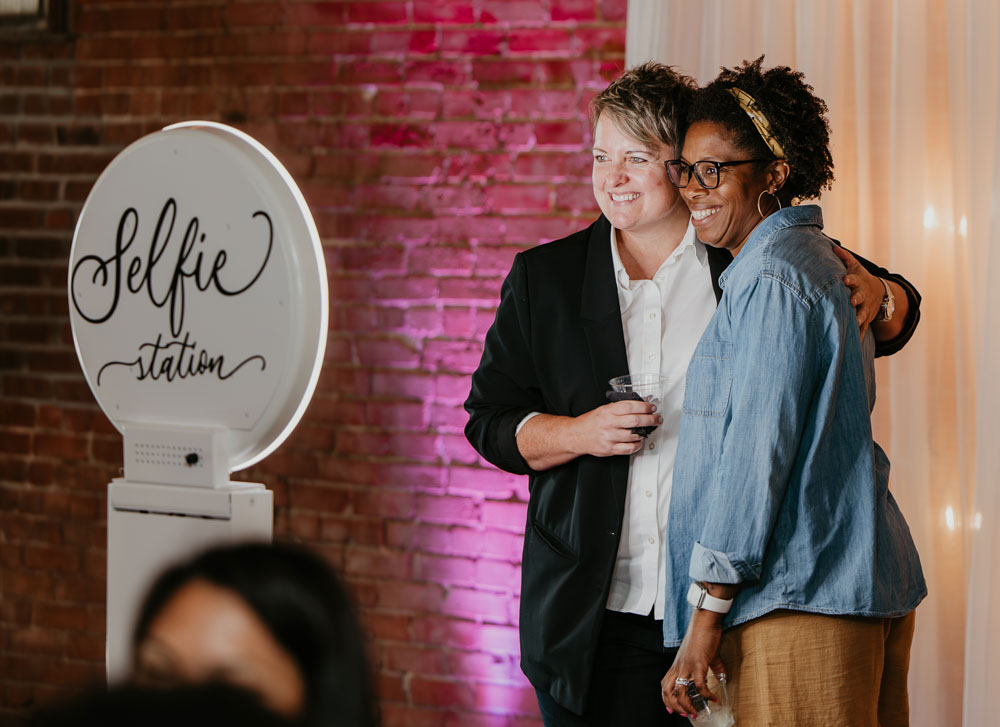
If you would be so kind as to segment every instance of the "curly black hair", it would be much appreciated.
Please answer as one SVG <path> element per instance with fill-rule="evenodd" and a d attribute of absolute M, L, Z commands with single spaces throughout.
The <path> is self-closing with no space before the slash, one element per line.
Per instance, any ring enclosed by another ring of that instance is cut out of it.
<path fill-rule="evenodd" d="M 697 92 L 687 116 L 688 126 L 699 121 L 718 123 L 733 135 L 734 143 L 753 157 L 773 160 L 775 156 L 763 140 L 751 120 L 728 89 L 736 87 L 753 97 L 769 121 L 771 132 L 781 144 L 790 168 L 789 177 L 778 195 L 785 205 L 794 197 L 805 199 L 818 197 L 823 189 L 829 189 L 834 178 L 832 157 L 829 148 L 830 129 L 826 117 L 827 107 L 824 101 L 813 93 L 813 88 L 805 82 L 803 74 L 785 66 L 763 69 L 763 55 L 752 62 L 746 61 L 738 68 L 724 68 L 716 79 Z"/>

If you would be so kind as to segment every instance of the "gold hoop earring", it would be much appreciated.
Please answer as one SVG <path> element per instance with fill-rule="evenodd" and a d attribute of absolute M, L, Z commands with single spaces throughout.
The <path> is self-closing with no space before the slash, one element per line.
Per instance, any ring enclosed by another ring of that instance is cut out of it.
<path fill-rule="evenodd" d="M 757 202 L 757 206 L 758 212 L 762 219 L 766 217 L 761 209 L 761 197 L 766 193 L 770 195 L 774 199 L 778 206 L 778 210 L 782 209 L 781 201 L 777 197 L 772 191 L 768 189 L 764 189 L 758 196 Z"/>

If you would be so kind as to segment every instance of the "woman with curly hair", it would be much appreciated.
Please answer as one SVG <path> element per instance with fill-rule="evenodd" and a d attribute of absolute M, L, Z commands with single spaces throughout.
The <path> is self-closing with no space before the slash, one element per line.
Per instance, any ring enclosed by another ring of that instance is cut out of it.
<path fill-rule="evenodd" d="M 661 686 L 667 709 L 692 714 L 694 689 L 708 699 L 707 672 L 728 673 L 734 713 L 740 724 L 889 726 L 908 724 L 906 681 L 915 607 L 927 593 L 920 563 L 906 523 L 888 489 L 889 461 L 873 439 L 869 413 L 874 401 L 873 336 L 859 335 L 833 241 L 823 234 L 821 208 L 797 202 L 818 196 L 834 179 L 825 106 L 799 74 L 786 67 L 762 69 L 763 58 L 723 72 L 694 98 L 680 157 L 667 162 L 668 174 L 688 205 L 700 241 L 732 252 L 734 261 L 720 277 L 723 296 L 689 363 L 669 515 L 666 563 L 667 603 L 677 605 L 664 619 L 664 645 L 681 647 Z"/>
<path fill-rule="evenodd" d="M 594 197 L 602 213 L 588 228 L 518 254 L 503 285 L 494 322 L 486 335 L 482 359 L 471 381 L 466 436 L 483 457 L 501 469 L 530 477 L 521 574 L 520 664 L 536 691 L 545 727 L 684 725 L 685 718 L 665 713 L 657 688 L 675 653 L 663 647 L 663 614 L 673 607 L 665 597 L 663 555 L 685 368 L 722 294 L 715 281 L 733 258 L 726 250 L 708 247 L 698 241 L 688 208 L 668 178 L 665 162 L 678 155 L 683 124 L 694 93 L 694 81 L 666 65 L 647 63 L 628 70 L 591 101 L 593 141 L 592 176 Z M 859 324 L 871 322 L 883 353 L 897 352 L 912 334 L 919 317 L 919 294 L 902 278 L 865 262 L 872 275 L 851 260 L 844 283 L 855 288 Z M 645 401 L 607 401 L 608 379 L 630 372 L 659 374 L 679 384 L 666 387 L 655 407 Z M 901 304 L 890 321 L 878 312 L 887 285 Z M 633 430 L 652 427 L 643 438 Z"/>

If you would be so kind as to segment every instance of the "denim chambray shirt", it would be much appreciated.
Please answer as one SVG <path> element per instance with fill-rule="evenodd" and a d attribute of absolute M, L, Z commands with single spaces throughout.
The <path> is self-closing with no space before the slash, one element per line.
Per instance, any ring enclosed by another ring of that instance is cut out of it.
<path fill-rule="evenodd" d="M 921 566 L 906 523 L 888 487 L 890 464 L 883 450 L 873 442 L 870 415 L 875 399 L 872 332 L 861 340 L 847 289 L 843 284 L 844 269 L 822 230 L 821 209 L 813 205 L 782 209 L 761 222 L 719 281 L 725 292 L 689 363 L 668 523 L 664 645 L 678 645 L 686 631 L 691 609 L 684 598 L 692 580 L 743 584 L 725 623 L 728 628 L 780 608 L 829 614 L 891 617 L 906 614 L 927 594 Z"/>

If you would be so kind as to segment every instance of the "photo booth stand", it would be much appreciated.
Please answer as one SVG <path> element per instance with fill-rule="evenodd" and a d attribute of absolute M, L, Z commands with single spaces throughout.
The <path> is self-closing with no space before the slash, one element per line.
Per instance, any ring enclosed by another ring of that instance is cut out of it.
<path fill-rule="evenodd" d="M 134 142 L 112 161 L 95 183 L 77 222 L 69 268 L 70 317 L 75 347 L 90 388 L 105 414 L 124 437 L 124 476 L 109 482 L 107 508 L 107 673 L 110 681 L 126 677 L 132 668 L 131 640 L 138 609 L 151 583 L 165 567 L 213 543 L 272 539 L 273 493 L 260 484 L 230 481 L 230 474 L 261 461 L 287 438 L 302 416 L 314 392 L 325 350 L 328 319 L 327 271 L 317 230 L 301 193 L 283 166 L 267 149 L 243 132 L 214 122 L 192 121 L 167 127 Z"/>

